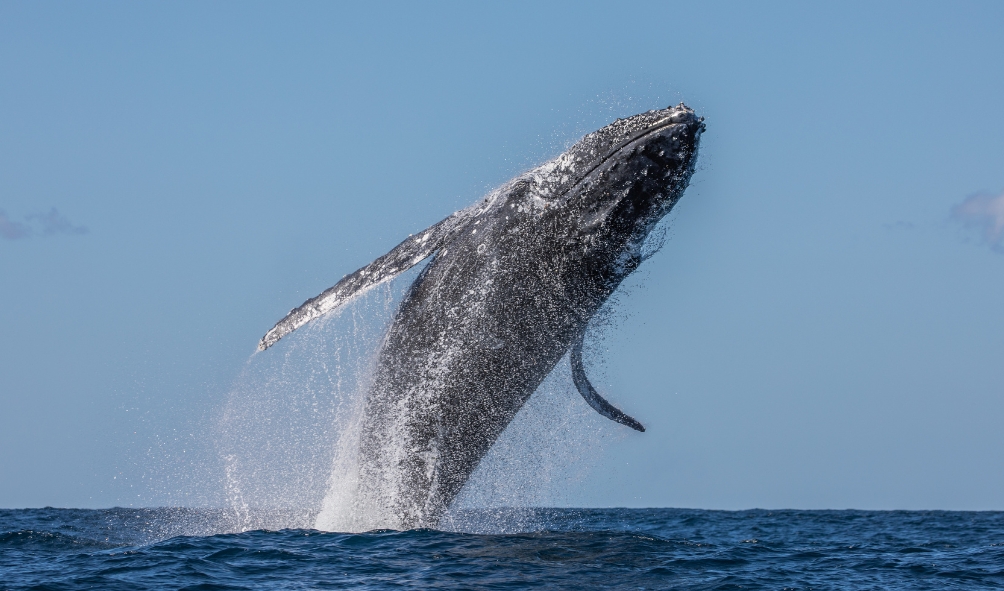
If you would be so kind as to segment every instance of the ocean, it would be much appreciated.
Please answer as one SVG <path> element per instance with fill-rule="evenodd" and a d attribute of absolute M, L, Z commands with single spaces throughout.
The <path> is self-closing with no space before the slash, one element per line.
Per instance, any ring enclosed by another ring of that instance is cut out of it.
<path fill-rule="evenodd" d="M 1004 589 L 1004 512 L 900 511 L 719 511 L 684 509 L 535 509 L 462 512 L 446 526 L 458 531 L 419 530 L 336 533 L 302 529 L 225 532 L 226 511 L 183 509 L 124 509 L 91 510 L 47 508 L 0 510 L 0 590 L 152 589 L 193 590 L 282 589 L 686 589 L 690 590 L 747 589 Z"/>

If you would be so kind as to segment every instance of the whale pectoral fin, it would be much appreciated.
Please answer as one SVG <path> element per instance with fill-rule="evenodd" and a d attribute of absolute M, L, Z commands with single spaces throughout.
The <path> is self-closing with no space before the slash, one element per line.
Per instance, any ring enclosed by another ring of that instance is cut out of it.
<path fill-rule="evenodd" d="M 258 345 L 258 350 L 262 351 L 273 345 L 283 337 L 312 320 L 342 305 L 352 298 L 385 281 L 389 280 L 416 265 L 434 253 L 471 218 L 472 208 L 457 212 L 438 223 L 417 234 L 410 236 L 389 252 L 366 266 L 342 278 L 337 284 L 294 309 L 263 336 Z"/>
<path fill-rule="evenodd" d="M 570 357 L 573 381 L 579 392 L 588 404 L 602 416 L 641 432 L 645 431 L 644 426 L 609 403 L 593 388 L 585 373 L 582 360 L 582 348 L 583 340 L 581 336 L 572 347 Z"/>

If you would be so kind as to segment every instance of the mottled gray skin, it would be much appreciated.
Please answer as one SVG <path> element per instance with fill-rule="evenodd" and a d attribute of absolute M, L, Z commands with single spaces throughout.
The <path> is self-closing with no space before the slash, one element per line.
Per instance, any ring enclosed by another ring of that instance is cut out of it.
<path fill-rule="evenodd" d="M 641 264 L 641 245 L 654 226 L 679 200 L 693 173 L 703 121 L 682 105 L 619 120 L 587 136 L 559 157 L 510 181 L 485 199 L 441 222 L 297 309 L 262 339 L 262 348 L 358 292 L 397 273 L 434 252 L 434 256 L 407 293 L 383 342 L 365 409 L 361 443 L 360 500 L 387 513 L 399 528 L 434 527 L 491 446 L 563 355 L 572 348 L 574 364 L 588 323 L 625 277 Z M 586 382 L 579 362 L 576 385 Z M 643 427 L 609 415 L 604 414 L 639 430 Z"/>

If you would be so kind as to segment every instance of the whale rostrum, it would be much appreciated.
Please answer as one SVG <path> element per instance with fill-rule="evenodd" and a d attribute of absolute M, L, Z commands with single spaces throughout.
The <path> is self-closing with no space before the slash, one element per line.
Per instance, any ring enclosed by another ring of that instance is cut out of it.
<path fill-rule="evenodd" d="M 406 293 L 382 342 L 365 403 L 359 452 L 358 508 L 387 515 L 385 528 L 434 527 L 494 442 L 561 358 L 569 352 L 573 381 L 586 402 L 603 416 L 641 432 L 645 427 L 603 399 L 587 378 L 582 359 L 582 345 L 588 323 L 625 278 L 643 261 L 642 245 L 650 232 L 682 196 L 693 173 L 704 121 L 682 104 L 618 120 L 588 135 L 559 156 L 511 180 L 477 202 L 406 240 L 384 255 L 293 310 L 262 337 L 258 349 L 267 349 L 292 331 L 431 257 Z"/>

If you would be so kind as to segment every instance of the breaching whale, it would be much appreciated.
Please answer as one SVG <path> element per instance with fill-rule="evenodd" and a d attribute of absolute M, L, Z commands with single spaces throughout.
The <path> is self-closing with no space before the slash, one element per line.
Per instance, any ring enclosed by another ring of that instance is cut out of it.
<path fill-rule="evenodd" d="M 704 120 L 683 104 L 620 119 L 586 136 L 555 159 L 516 177 L 477 202 L 406 240 L 389 252 L 292 311 L 263 336 L 258 349 L 265 350 L 287 334 L 371 288 L 432 257 L 408 290 L 383 340 L 365 404 L 359 452 L 358 510 L 383 514 L 385 528 L 434 527 L 491 446 L 559 360 L 568 352 L 574 383 L 588 404 L 606 417 L 642 432 L 645 427 L 604 400 L 589 382 L 582 363 L 582 344 L 588 323 L 623 280 L 643 262 L 642 245 L 655 224 L 668 213 L 682 195 L 694 170 Z"/>

